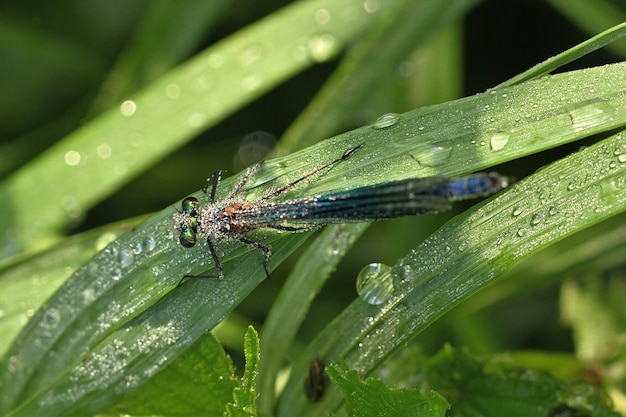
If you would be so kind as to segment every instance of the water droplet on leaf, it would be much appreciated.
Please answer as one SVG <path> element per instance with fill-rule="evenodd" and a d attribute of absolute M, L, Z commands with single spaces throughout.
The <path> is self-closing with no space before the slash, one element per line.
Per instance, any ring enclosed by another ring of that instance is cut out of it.
<path fill-rule="evenodd" d="M 357 277 L 357 281 L 356 286 L 357 292 L 362 299 L 369 304 L 374 305 L 379 305 L 384 303 L 393 293 L 393 281 L 391 271 L 391 267 L 387 265 L 379 263 L 371 263 L 362 269 Z"/>

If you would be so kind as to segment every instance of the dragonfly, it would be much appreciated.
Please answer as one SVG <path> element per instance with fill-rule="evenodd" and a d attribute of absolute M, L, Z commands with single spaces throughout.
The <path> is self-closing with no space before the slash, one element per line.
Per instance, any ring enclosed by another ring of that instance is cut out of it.
<path fill-rule="evenodd" d="M 488 196 L 505 188 L 512 182 L 512 178 L 496 173 L 477 173 L 454 178 L 443 176 L 429 176 L 392 181 L 329 193 L 320 193 L 305 197 L 281 201 L 277 198 L 298 184 L 348 159 L 363 147 L 362 143 L 348 149 L 339 157 L 309 172 L 297 179 L 250 201 L 240 198 L 239 193 L 262 164 L 257 164 L 246 172 L 225 199 L 216 201 L 216 192 L 222 173 L 219 169 L 213 173 L 208 203 L 204 204 L 191 195 L 181 202 L 182 208 L 177 217 L 180 244 L 186 248 L 191 248 L 201 239 L 205 240 L 218 275 L 188 275 L 187 277 L 203 277 L 224 278 L 224 272 L 214 244 L 229 241 L 237 241 L 263 252 L 263 266 L 265 273 L 269 279 L 268 263 L 271 256 L 270 247 L 249 238 L 247 233 L 259 229 L 272 229 L 284 232 L 295 232 L 309 230 L 332 224 L 366 222 L 439 212 L 451 209 L 452 202 Z M 208 191 L 208 183 L 204 189 L 205 195 Z"/>

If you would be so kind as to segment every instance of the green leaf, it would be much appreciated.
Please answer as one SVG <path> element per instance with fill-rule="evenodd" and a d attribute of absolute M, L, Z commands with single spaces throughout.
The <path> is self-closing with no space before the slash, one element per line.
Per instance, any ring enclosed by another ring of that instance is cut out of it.
<path fill-rule="evenodd" d="M 495 357 L 485 360 L 475 358 L 465 351 L 451 348 L 447 346 L 431 359 L 426 372 L 426 378 L 430 387 L 443 394 L 452 403 L 451 416 L 478 416 L 485 417 L 506 415 L 512 417 L 541 417 L 557 415 L 559 410 L 568 410 L 569 414 L 595 416 L 617 417 L 620 415 L 613 411 L 609 399 L 604 392 L 587 382 L 582 381 L 570 383 L 561 382 L 549 374 L 523 367 L 506 357 Z"/>
<path fill-rule="evenodd" d="M 257 415 L 256 404 L 256 384 L 255 380 L 258 372 L 258 365 L 260 357 L 258 334 L 251 325 L 245 335 L 244 348 L 246 363 L 243 375 L 241 385 L 233 390 L 233 402 L 226 405 L 226 415 L 233 417 L 245 417 Z"/>
<path fill-rule="evenodd" d="M 387 386 L 379 380 L 370 378 L 365 381 L 361 380 L 357 372 L 353 370 L 343 369 L 336 365 L 327 367 L 326 372 L 331 381 L 339 386 L 345 398 L 348 415 L 364 417 L 385 416 L 416 416 L 444 417 L 449 404 L 442 396 L 433 391 L 423 394 L 418 389 L 394 389 Z"/>
<path fill-rule="evenodd" d="M 223 416 L 226 405 L 232 400 L 233 390 L 239 389 L 239 379 L 235 376 L 232 362 L 214 336 L 207 334 L 198 341 L 193 347 L 182 354 L 169 366 L 123 400 L 115 409 L 122 413 L 129 415 L 157 415 L 165 417 L 206 416 Z"/>

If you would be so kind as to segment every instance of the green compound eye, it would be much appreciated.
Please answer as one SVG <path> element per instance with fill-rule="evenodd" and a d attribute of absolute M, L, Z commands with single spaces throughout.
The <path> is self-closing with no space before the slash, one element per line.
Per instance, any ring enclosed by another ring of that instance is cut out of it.
<path fill-rule="evenodd" d="M 189 248 L 193 247 L 196 243 L 196 232 L 193 228 L 186 226 L 188 227 L 181 227 L 181 232 L 179 236 L 179 240 L 182 246 Z"/>
<path fill-rule="evenodd" d="M 199 201 L 197 198 L 193 197 L 188 197 L 183 200 L 181 204 L 182 206 L 182 212 L 190 217 L 196 217 L 197 219 L 198 214 L 197 209 L 199 205 Z"/>
<path fill-rule="evenodd" d="M 196 243 L 197 239 L 196 239 L 198 223 L 198 217 L 199 215 L 197 209 L 199 205 L 199 201 L 194 197 L 187 197 L 182 202 L 182 209 L 183 219 L 180 225 L 180 231 L 179 240 L 182 246 L 188 248 L 193 247 Z"/>

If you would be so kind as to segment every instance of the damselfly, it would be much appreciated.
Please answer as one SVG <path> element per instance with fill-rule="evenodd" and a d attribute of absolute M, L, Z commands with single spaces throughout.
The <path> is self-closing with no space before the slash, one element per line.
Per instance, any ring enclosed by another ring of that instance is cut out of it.
<path fill-rule="evenodd" d="M 224 278 L 223 270 L 215 248 L 215 242 L 235 240 L 260 250 L 264 253 L 263 266 L 268 277 L 269 272 L 267 267 L 271 252 L 269 247 L 246 237 L 246 233 L 255 229 L 264 228 L 293 232 L 316 228 L 329 224 L 372 221 L 449 210 L 453 201 L 471 199 L 492 194 L 508 186 L 511 178 L 495 173 L 479 173 L 451 179 L 443 176 L 435 176 L 394 181 L 326 194 L 317 194 L 307 197 L 283 201 L 270 201 L 298 184 L 352 156 L 364 144 L 359 144 L 343 153 L 340 157 L 311 171 L 303 176 L 252 201 L 244 201 L 236 196 L 261 165 L 249 169 L 225 199 L 221 201 L 214 200 L 221 175 L 221 170 L 213 174 L 209 202 L 203 206 L 196 197 L 187 197 L 182 202 L 182 211 L 178 214 L 179 239 L 182 246 L 189 248 L 195 245 L 199 237 L 205 239 L 217 270 L 217 278 Z"/>

